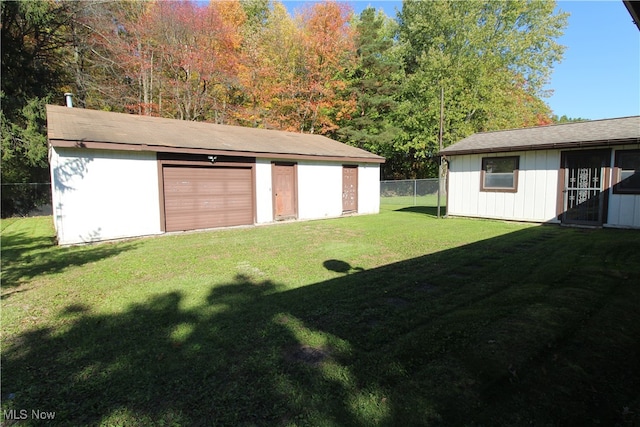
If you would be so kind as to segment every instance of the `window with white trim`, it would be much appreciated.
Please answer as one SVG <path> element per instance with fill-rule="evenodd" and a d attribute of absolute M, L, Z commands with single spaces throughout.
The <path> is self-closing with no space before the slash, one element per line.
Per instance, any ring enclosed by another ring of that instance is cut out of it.
<path fill-rule="evenodd" d="M 482 158 L 481 191 L 496 191 L 513 192 L 517 191 L 517 182 L 519 163 L 519 156 L 512 156 L 508 157 L 488 157 Z"/>

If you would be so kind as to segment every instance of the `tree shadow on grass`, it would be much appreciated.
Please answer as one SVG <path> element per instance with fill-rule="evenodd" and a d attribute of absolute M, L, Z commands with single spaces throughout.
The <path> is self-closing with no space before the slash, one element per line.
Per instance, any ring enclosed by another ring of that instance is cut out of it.
<path fill-rule="evenodd" d="M 7 298 L 14 293 L 20 291 L 19 287 L 33 278 L 40 275 L 57 273 L 69 267 L 81 265 L 93 262 L 113 256 L 136 247 L 137 243 L 132 241 L 128 242 L 108 243 L 91 246 L 60 247 L 55 244 L 55 237 L 48 235 L 34 235 L 29 232 L 6 230 L 2 234 L 1 240 L 2 278 L 2 299 Z"/>
<path fill-rule="evenodd" d="M 347 274 L 364 271 L 363 267 L 353 267 L 348 263 L 344 261 L 334 259 L 330 259 L 323 262 L 323 265 L 327 270 L 336 272 L 338 273 Z"/>
<path fill-rule="evenodd" d="M 635 252 L 640 236 L 603 230 L 587 233 L 553 227 L 536 227 L 484 241 L 291 290 L 276 282 L 239 275 L 228 285 L 213 287 L 201 305 L 183 307 L 186 296 L 181 292 L 161 293 L 113 314 L 92 313 L 88 307 L 70 306 L 60 312 L 69 327 L 59 331 L 37 328 L 5 342 L 2 356 L 4 409 L 56 411 L 55 423 L 71 425 L 121 424 L 192 425 L 445 425 L 601 424 L 610 425 L 638 422 L 640 374 L 638 340 L 640 317 L 637 308 L 639 274 Z M 571 269 L 584 257 L 595 260 L 584 270 Z"/>
<path fill-rule="evenodd" d="M 423 214 L 429 216 L 434 217 L 438 217 L 438 211 L 437 207 L 429 206 L 409 206 L 411 207 L 406 207 L 394 210 L 400 212 L 407 212 Z M 440 216 L 444 217 L 446 214 L 446 207 L 442 206 L 441 209 Z"/>

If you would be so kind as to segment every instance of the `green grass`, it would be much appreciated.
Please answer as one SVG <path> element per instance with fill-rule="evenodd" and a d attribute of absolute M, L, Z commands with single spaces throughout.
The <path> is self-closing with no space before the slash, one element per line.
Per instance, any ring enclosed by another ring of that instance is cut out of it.
<path fill-rule="evenodd" d="M 2 415 L 29 411 L 21 425 L 39 425 L 31 410 L 56 412 L 51 424 L 123 426 L 170 425 L 290 426 L 451 425 L 637 425 L 640 421 L 640 231 L 592 230 L 456 218 L 436 220 L 434 208 L 385 205 L 382 214 L 165 236 L 77 247 L 54 247 L 51 218 L 2 220 Z"/>
<path fill-rule="evenodd" d="M 385 207 L 390 205 L 397 206 L 412 206 L 433 207 L 437 207 L 437 194 L 426 194 L 428 195 L 405 196 L 400 196 L 380 197 L 381 205 Z M 446 194 L 442 194 L 440 198 L 440 204 L 443 209 L 446 205 Z"/>

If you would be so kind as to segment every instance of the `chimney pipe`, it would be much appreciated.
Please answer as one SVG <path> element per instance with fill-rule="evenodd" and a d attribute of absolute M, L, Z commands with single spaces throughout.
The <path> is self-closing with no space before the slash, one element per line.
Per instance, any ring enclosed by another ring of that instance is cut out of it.
<path fill-rule="evenodd" d="M 68 92 L 64 94 L 64 95 L 66 103 L 66 106 L 70 108 L 73 108 L 73 102 L 72 100 L 73 94 Z"/>

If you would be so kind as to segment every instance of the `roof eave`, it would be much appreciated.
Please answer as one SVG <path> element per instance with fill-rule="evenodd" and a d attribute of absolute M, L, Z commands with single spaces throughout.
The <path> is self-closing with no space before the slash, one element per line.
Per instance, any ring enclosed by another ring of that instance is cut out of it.
<path fill-rule="evenodd" d="M 626 138 L 622 139 L 618 139 L 591 141 L 580 141 L 544 144 L 526 145 L 503 147 L 495 147 L 453 150 L 444 150 L 439 153 L 445 156 L 469 154 L 495 153 L 521 151 L 534 151 L 554 149 L 579 148 L 588 148 L 606 145 L 635 144 L 640 144 L 640 138 Z"/>
<path fill-rule="evenodd" d="M 211 148 L 192 148 L 158 145 L 121 143 L 80 140 L 70 140 L 50 138 L 49 142 L 52 147 L 107 150 L 136 151 L 194 154 L 249 157 L 256 158 L 265 158 L 277 160 L 313 160 L 332 161 L 352 163 L 375 163 L 380 164 L 385 163 L 386 159 L 379 156 L 366 157 L 354 156 L 345 156 L 314 154 L 303 154 L 253 151 L 227 150 Z"/>
<path fill-rule="evenodd" d="M 622 0 L 632 18 L 633 21 L 640 31 L 640 2 L 636 1 Z"/>

